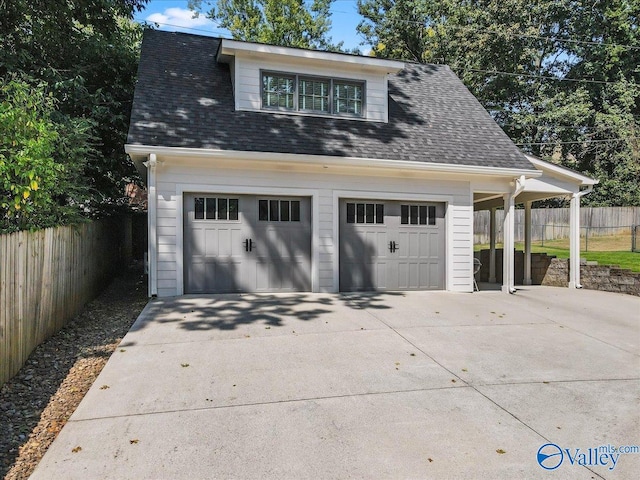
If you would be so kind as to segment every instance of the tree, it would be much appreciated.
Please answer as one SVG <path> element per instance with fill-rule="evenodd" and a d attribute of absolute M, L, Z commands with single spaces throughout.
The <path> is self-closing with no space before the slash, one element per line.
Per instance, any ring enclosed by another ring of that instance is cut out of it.
<path fill-rule="evenodd" d="M 78 121 L 68 125 L 56 123 L 52 120 L 55 110 L 55 101 L 52 95 L 46 93 L 43 84 L 33 87 L 23 81 L 14 79 L 0 85 L 0 231 L 4 232 L 30 228 L 41 228 L 64 223 L 68 220 L 77 221 L 80 217 L 79 208 L 68 205 L 67 199 L 71 196 L 77 199 L 81 198 L 83 193 L 76 184 L 84 165 L 87 126 Z M 57 156 L 65 162 L 55 161 Z"/>
<path fill-rule="evenodd" d="M 0 0 L 0 77 L 7 82 L 16 76 L 33 87 L 32 92 L 40 91 L 56 100 L 47 116 L 59 138 L 52 156 L 56 164 L 65 165 L 70 156 L 82 154 L 83 159 L 75 158 L 82 169 L 75 169 L 74 184 L 66 184 L 66 195 L 56 197 L 57 203 L 63 199 L 71 210 L 80 211 L 87 216 L 98 216 L 113 210 L 122 199 L 124 184 L 137 175 L 123 149 L 127 131 L 134 86 L 142 28 L 132 21 L 134 12 L 142 9 L 148 0 L 14 0 L 9 2 Z M 73 216 L 64 215 L 57 217 L 61 222 L 70 221 Z M 7 158 L 6 162 L 14 162 L 16 158 Z"/>
<path fill-rule="evenodd" d="M 640 110 L 638 55 L 640 51 L 640 32 L 638 28 L 639 0 L 604 0 L 599 2 L 567 0 L 469 0 L 461 2 L 450 0 L 359 0 L 358 9 L 365 19 L 358 27 L 375 56 L 425 62 L 449 64 L 511 138 L 527 152 L 543 157 L 600 178 L 601 184 L 594 194 L 585 197 L 586 203 L 616 205 L 640 205 L 640 154 L 638 148 L 638 122 Z"/>
<path fill-rule="evenodd" d="M 230 31 L 234 39 L 284 46 L 310 49 L 341 50 L 342 43 L 334 45 L 328 35 L 331 25 L 330 7 L 334 0 L 314 0 L 310 2 L 303 0 L 218 0 L 215 7 L 211 8 L 206 14 L 209 18 L 220 22 L 220 26 Z M 189 0 L 189 8 L 197 13 L 202 12 L 202 0 Z"/>

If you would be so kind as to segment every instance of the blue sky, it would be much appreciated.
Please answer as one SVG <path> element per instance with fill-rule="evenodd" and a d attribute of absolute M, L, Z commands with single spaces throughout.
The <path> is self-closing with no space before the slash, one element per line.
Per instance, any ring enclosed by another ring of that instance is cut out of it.
<path fill-rule="evenodd" d="M 187 8 L 187 1 L 171 0 L 151 0 L 145 10 L 136 15 L 135 19 L 138 21 L 157 22 L 161 30 L 189 32 L 197 34 L 229 37 L 228 31 L 222 29 L 214 22 L 203 17 L 194 19 L 192 14 Z M 369 46 L 361 46 L 362 37 L 357 34 L 356 27 L 361 18 L 357 11 L 356 0 L 336 0 L 332 6 L 332 29 L 330 35 L 335 43 L 343 40 L 345 49 L 359 48 L 364 52 L 369 51 Z"/>

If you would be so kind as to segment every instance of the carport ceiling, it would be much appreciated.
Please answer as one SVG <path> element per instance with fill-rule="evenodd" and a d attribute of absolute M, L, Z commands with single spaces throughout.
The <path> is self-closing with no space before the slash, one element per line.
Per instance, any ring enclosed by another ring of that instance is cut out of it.
<path fill-rule="evenodd" d="M 487 210 L 492 208 L 503 207 L 504 205 L 504 200 L 501 194 L 474 193 L 474 211 Z M 515 200 L 515 204 L 522 204 L 529 201 L 538 201 L 570 195 L 569 192 L 563 194 L 544 192 L 527 192 L 525 191 L 518 195 Z"/>

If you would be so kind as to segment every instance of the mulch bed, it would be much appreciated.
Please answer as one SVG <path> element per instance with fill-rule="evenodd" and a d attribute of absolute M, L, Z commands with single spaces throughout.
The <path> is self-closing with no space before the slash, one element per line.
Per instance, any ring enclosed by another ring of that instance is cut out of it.
<path fill-rule="evenodd" d="M 124 275 L 115 279 L 109 287 L 61 330 L 34 350 L 18 374 L 0 388 L 0 477 L 13 480 L 28 478 L 101 371 L 108 359 L 139 314 L 147 302 L 147 291 L 146 280 L 139 269 L 132 269 Z"/>

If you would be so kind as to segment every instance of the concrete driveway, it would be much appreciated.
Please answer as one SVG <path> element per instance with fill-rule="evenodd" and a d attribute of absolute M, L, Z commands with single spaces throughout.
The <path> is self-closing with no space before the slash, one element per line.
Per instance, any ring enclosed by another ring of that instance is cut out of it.
<path fill-rule="evenodd" d="M 633 479 L 640 469 L 640 453 L 618 454 L 609 447 L 640 446 L 640 298 L 618 294 L 547 287 L 527 287 L 514 295 L 491 292 L 464 294 L 426 292 L 350 295 L 304 294 L 178 297 L 150 302 L 36 470 L 32 479 L 363 478 L 505 478 Z"/>

